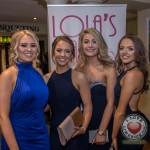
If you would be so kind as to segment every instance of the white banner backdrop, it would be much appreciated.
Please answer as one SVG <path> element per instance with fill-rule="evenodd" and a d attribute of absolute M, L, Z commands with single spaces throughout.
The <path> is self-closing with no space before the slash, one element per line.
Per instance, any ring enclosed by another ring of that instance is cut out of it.
<path fill-rule="evenodd" d="M 51 49 L 52 43 L 57 36 L 61 35 L 65 35 L 69 37 L 73 40 L 75 46 L 76 52 L 76 57 L 72 66 L 73 67 L 75 66 L 78 55 L 78 39 L 79 33 L 83 30 L 87 28 L 93 27 L 97 29 L 103 36 L 108 46 L 109 50 L 109 54 L 114 60 L 117 51 L 117 47 L 118 43 L 121 38 L 121 37 L 125 35 L 126 27 L 126 4 L 108 5 L 103 4 L 101 5 L 48 5 L 48 37 L 50 61 L 50 71 L 54 71 L 55 67 L 54 63 L 52 62 Z"/>

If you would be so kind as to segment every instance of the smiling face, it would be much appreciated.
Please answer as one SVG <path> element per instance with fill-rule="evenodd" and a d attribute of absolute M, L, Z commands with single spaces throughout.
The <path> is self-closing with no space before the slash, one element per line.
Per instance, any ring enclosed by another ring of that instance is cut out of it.
<path fill-rule="evenodd" d="M 124 64 L 135 64 L 135 48 L 133 43 L 132 40 L 131 40 L 127 38 L 123 39 L 120 43 L 119 50 L 119 54 L 120 58 Z"/>
<path fill-rule="evenodd" d="M 54 51 L 54 57 L 57 65 L 63 66 L 68 65 L 68 62 L 72 60 L 73 56 L 72 53 L 71 46 L 68 42 L 61 40 L 57 43 L 57 44 Z"/>
<path fill-rule="evenodd" d="M 88 34 L 85 34 L 82 41 L 82 45 L 84 54 L 88 57 L 91 57 L 96 56 L 97 58 L 98 50 L 98 46 L 95 39 L 94 38 L 91 34 L 87 33 Z"/>
<path fill-rule="evenodd" d="M 38 53 L 37 47 L 35 42 L 32 37 L 28 35 L 24 35 L 20 40 L 17 50 L 18 55 L 18 59 L 20 62 L 24 62 L 28 63 L 33 61 L 36 57 Z"/>

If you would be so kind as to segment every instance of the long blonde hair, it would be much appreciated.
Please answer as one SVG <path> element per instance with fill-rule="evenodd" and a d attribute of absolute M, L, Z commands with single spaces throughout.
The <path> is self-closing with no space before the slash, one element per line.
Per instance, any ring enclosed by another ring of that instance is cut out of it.
<path fill-rule="evenodd" d="M 98 48 L 98 53 L 97 55 L 98 59 L 100 62 L 101 63 L 106 66 L 115 66 L 115 62 L 112 60 L 108 54 L 108 48 L 106 43 L 104 39 L 100 33 L 99 32 L 99 31 L 94 28 L 88 28 L 84 30 L 80 33 L 78 41 L 78 48 L 79 54 L 78 58 L 77 67 L 79 67 L 84 66 L 87 62 L 86 57 L 83 51 L 83 45 L 82 47 L 83 39 L 84 35 L 87 34 L 91 34 L 94 38 L 97 44 Z"/>
<path fill-rule="evenodd" d="M 38 52 L 36 58 L 36 63 L 38 64 L 41 62 L 38 60 L 38 56 L 40 52 L 39 40 L 37 36 L 36 37 L 35 33 L 29 30 L 21 30 L 23 31 L 18 31 L 13 34 L 11 38 L 10 47 L 10 55 L 9 59 L 10 61 L 10 65 L 15 65 L 13 64 L 17 63 L 18 53 L 17 51 L 19 44 L 20 41 L 23 36 L 28 35 L 32 37 L 35 42 L 36 46 L 37 46 L 37 50 Z"/>

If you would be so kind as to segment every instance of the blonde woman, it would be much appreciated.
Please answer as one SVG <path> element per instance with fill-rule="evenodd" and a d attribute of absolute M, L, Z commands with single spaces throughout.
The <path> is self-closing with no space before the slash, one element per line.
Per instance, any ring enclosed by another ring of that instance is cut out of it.
<path fill-rule="evenodd" d="M 37 36 L 31 31 L 25 30 L 14 33 L 11 39 L 11 44 L 10 49 L 12 66 L 4 71 L 0 76 L 0 118 L 2 135 L 2 139 L 1 146 L 2 150 L 50 150 L 49 138 L 44 116 L 43 110 L 47 103 L 48 99 L 48 89 L 41 75 L 41 70 L 37 69 L 32 66 L 32 62 L 35 58 L 37 61 L 37 57 L 40 51 L 38 40 Z"/>
<path fill-rule="evenodd" d="M 92 28 L 89 28 L 82 31 L 79 36 L 79 56 L 78 63 L 76 69 L 81 72 L 84 73 L 88 80 L 90 88 L 91 88 L 91 94 L 93 107 L 93 111 L 91 120 L 88 128 L 89 136 L 91 136 L 91 132 L 94 130 L 96 131 L 94 137 L 93 137 L 91 142 L 89 145 L 89 149 L 92 150 L 100 150 L 98 149 L 108 150 L 111 144 L 111 137 L 113 120 L 112 113 L 113 115 L 114 103 L 114 87 L 116 83 L 116 77 L 115 64 L 113 60 L 108 56 L 108 49 L 106 43 L 103 38 L 102 36 L 96 29 Z M 106 142 L 106 131 L 108 131 L 109 142 Z"/>

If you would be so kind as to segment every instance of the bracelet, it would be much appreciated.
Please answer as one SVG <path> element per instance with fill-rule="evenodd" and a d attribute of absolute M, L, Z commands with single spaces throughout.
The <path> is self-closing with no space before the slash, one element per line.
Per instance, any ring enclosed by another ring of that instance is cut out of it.
<path fill-rule="evenodd" d="M 84 129 L 84 132 L 82 133 L 83 135 L 86 131 L 85 127 L 81 126 L 83 127 L 80 127 Z"/>

